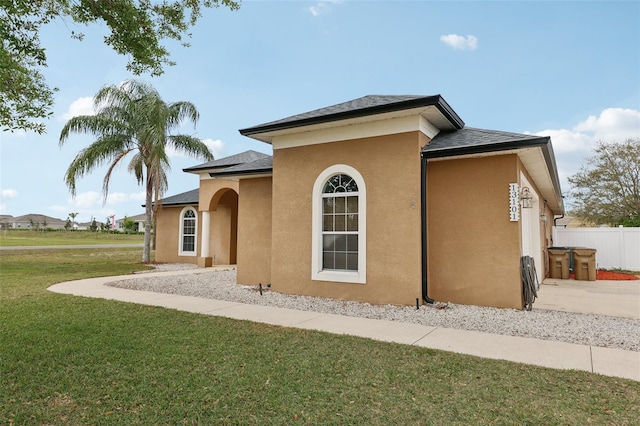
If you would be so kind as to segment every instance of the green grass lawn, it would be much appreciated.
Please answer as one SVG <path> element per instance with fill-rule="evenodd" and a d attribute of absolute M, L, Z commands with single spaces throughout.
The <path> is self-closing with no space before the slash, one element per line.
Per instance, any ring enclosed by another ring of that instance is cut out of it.
<path fill-rule="evenodd" d="M 210 424 L 444 424 L 542 424 L 640 424 L 640 383 L 582 372 L 553 370 L 359 338 L 245 322 L 119 302 L 50 293 L 45 288 L 54 283 L 77 278 L 127 273 L 147 268 L 137 262 L 142 249 L 38 250 L 0 252 L 0 425 L 87 424 L 139 424 L 143 425 Z"/>
<path fill-rule="evenodd" d="M 133 244 L 143 243 L 144 236 L 139 234 L 114 233 L 82 231 L 47 231 L 15 230 L 0 230 L 0 246 L 14 247 L 17 246 L 39 246 L 64 245 L 126 244 L 129 243 Z"/>

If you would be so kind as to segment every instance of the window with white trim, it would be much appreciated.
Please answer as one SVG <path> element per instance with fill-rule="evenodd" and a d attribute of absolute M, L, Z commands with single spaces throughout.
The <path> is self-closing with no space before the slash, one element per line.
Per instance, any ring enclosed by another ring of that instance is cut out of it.
<path fill-rule="evenodd" d="M 363 178 L 354 168 L 344 165 L 336 165 L 328 168 L 319 175 L 314 185 L 313 203 L 312 270 L 312 279 L 317 280 L 360 283 L 366 283 L 366 192 Z"/>
<path fill-rule="evenodd" d="M 187 256 L 196 256 L 197 238 L 197 213 L 193 207 L 187 207 L 182 210 L 180 217 L 180 241 L 179 254 Z"/>

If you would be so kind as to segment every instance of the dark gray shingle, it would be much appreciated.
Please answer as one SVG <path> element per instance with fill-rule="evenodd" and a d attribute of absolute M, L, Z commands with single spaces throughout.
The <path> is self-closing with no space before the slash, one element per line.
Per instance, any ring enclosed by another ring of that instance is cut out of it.
<path fill-rule="evenodd" d="M 160 204 L 164 206 L 178 205 L 182 205 L 199 204 L 199 189 L 195 189 L 183 193 L 168 197 L 160 200 Z"/>
<path fill-rule="evenodd" d="M 338 104 L 314 110 L 240 130 L 241 134 L 247 136 L 272 131 L 346 119 L 432 105 L 437 107 L 448 120 L 458 128 L 464 127 L 464 123 L 440 95 L 427 96 L 417 95 L 370 95 Z"/>
<path fill-rule="evenodd" d="M 208 169 L 213 169 L 233 166 L 244 163 L 250 162 L 267 157 L 270 155 L 250 150 L 241 153 L 208 162 L 188 168 L 183 169 L 184 172 L 202 171 Z"/>
<path fill-rule="evenodd" d="M 429 158 L 476 153 L 497 151 L 534 146 L 546 145 L 549 141 L 549 137 L 545 137 L 507 132 L 466 127 L 459 130 L 448 132 L 441 132 L 435 136 L 431 142 L 423 148 L 423 153 Z"/>
<path fill-rule="evenodd" d="M 259 174 L 271 174 L 273 167 L 273 159 L 270 155 L 252 162 L 246 163 L 216 171 L 211 172 L 208 174 L 212 177 L 252 175 Z"/>

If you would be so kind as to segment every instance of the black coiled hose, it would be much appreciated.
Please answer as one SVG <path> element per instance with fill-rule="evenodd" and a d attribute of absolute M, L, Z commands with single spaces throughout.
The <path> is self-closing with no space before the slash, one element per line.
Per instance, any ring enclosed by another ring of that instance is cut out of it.
<path fill-rule="evenodd" d="M 540 285 L 537 278 L 534 259 L 530 256 L 521 256 L 520 266 L 521 276 L 523 287 L 524 310 L 531 311 L 533 303 L 537 297 L 537 293 Z"/>

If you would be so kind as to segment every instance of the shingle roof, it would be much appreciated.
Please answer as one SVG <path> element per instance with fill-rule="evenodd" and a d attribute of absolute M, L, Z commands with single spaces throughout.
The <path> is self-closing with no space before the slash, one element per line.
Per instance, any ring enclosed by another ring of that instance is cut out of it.
<path fill-rule="evenodd" d="M 195 189 L 190 191 L 168 197 L 160 200 L 160 204 L 164 206 L 178 205 L 182 205 L 199 204 L 199 189 Z"/>
<path fill-rule="evenodd" d="M 11 219 L 11 222 L 27 222 L 31 221 L 42 223 L 47 222 L 48 224 L 65 223 L 65 220 L 55 218 L 41 214 L 27 214 L 25 215 L 19 216 Z"/>
<path fill-rule="evenodd" d="M 430 106 L 434 106 L 457 128 L 461 128 L 465 125 L 462 120 L 440 95 L 427 96 L 415 95 L 369 95 L 363 97 L 327 107 L 314 110 L 256 126 L 239 130 L 242 135 L 247 136 L 266 132 L 334 121 L 408 109 Z"/>
<path fill-rule="evenodd" d="M 482 129 L 466 127 L 457 131 L 445 132 L 441 132 L 432 139 L 430 143 L 425 146 L 422 151 L 425 155 L 430 158 L 486 152 L 498 151 L 521 148 L 529 146 L 537 146 L 546 145 L 549 141 L 549 137 L 544 137 L 500 131 Z"/>
<path fill-rule="evenodd" d="M 270 155 L 255 161 L 223 169 L 219 171 L 213 171 L 208 174 L 212 177 L 225 176 L 257 175 L 255 174 L 271 174 L 273 167 L 273 159 Z"/>
<path fill-rule="evenodd" d="M 544 136 L 539 136 L 466 127 L 457 131 L 441 132 L 432 139 L 422 150 L 424 157 L 429 158 L 439 158 L 473 154 L 478 154 L 530 148 L 540 148 L 552 187 L 553 195 L 557 201 L 558 211 L 563 212 L 563 206 L 562 197 L 556 164 L 550 137 Z M 552 193 L 548 193 L 548 201 Z"/>
<path fill-rule="evenodd" d="M 250 162 L 267 157 L 270 155 L 250 150 L 241 153 L 205 163 L 188 168 L 183 169 L 184 172 L 188 172 L 203 171 L 209 169 L 234 166 L 240 164 Z"/>

